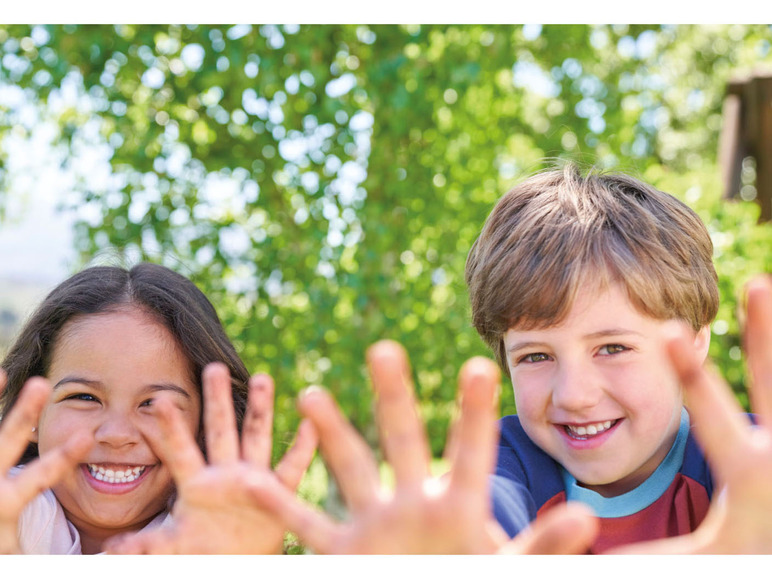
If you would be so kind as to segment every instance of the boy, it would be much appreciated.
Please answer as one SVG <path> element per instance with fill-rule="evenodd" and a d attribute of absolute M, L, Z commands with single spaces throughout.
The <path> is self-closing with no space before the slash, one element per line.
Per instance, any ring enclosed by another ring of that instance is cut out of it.
<path fill-rule="evenodd" d="M 377 458 L 324 391 L 313 387 L 300 398 L 299 409 L 318 431 L 321 451 L 349 507 L 347 519 L 340 522 L 306 504 L 276 480 L 255 475 L 239 479 L 260 506 L 277 514 L 315 553 L 572 553 L 598 551 L 623 543 L 681 535 L 661 541 L 626 545 L 616 552 L 703 553 L 760 553 L 772 550 L 772 491 L 772 284 L 762 278 L 748 285 L 746 342 L 750 373 L 757 381 L 751 395 L 760 426 L 752 430 L 726 386 L 702 368 L 708 345 L 708 324 L 716 312 L 717 294 L 709 238 L 698 218 L 681 203 L 628 177 L 581 177 L 572 167 L 532 178 L 501 200 L 470 255 L 468 269 L 475 323 L 513 379 L 520 416 L 503 419 L 498 468 L 493 483 L 493 502 L 499 522 L 516 538 L 510 542 L 491 514 L 489 474 L 495 461 L 497 368 L 488 358 L 475 358 L 464 364 L 459 379 L 461 411 L 445 452 L 451 470 L 439 480 L 430 476 L 428 443 L 416 411 L 407 354 L 396 342 L 380 342 L 369 349 L 368 360 L 383 451 L 394 472 L 393 489 L 381 486 Z M 679 384 L 683 389 L 698 437 L 723 485 L 719 500 L 709 504 L 713 481 L 689 432 L 689 415 L 683 411 Z M 210 485 L 217 480 L 217 464 L 201 472 Z M 583 500 L 599 511 L 600 523 L 583 508 Z M 670 327 L 673 319 L 687 320 L 691 328 Z"/>
<path fill-rule="evenodd" d="M 493 482 L 494 514 L 511 537 L 557 503 L 574 500 L 589 505 L 600 519 L 600 533 L 591 550 L 598 553 L 626 543 L 691 533 L 707 514 L 713 492 L 712 476 L 690 430 L 689 415 L 683 407 L 680 385 L 662 347 L 662 330 L 668 320 L 681 320 L 691 327 L 690 342 L 700 363 L 707 355 L 711 323 L 718 309 L 717 277 L 712 262 L 712 244 L 705 226 L 693 211 L 674 198 L 626 175 L 581 175 L 573 165 L 529 178 L 503 197 L 492 212 L 469 255 L 466 270 L 474 325 L 512 380 L 518 414 L 503 418 L 497 467 Z"/>

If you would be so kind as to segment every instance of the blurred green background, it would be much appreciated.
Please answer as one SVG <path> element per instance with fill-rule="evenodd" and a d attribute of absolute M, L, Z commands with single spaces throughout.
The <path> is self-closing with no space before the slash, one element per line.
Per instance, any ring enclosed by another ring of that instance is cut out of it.
<path fill-rule="evenodd" d="M 751 272 L 770 270 L 772 232 L 769 225 L 757 225 L 758 207 L 751 201 L 723 202 L 717 152 L 726 82 L 738 74 L 772 72 L 770 26 L 484 25 L 27 26 L 0 25 L 0 212 L 20 194 L 6 163 L 12 153 L 9 143 L 31 139 L 41 122 L 50 127 L 49 144 L 60 152 L 61 165 L 79 175 L 59 204 L 75 217 L 76 269 L 92 261 L 157 261 L 190 276 L 211 299 L 250 370 L 270 372 L 277 381 L 276 455 L 286 450 L 298 421 L 293 399 L 304 386 L 321 383 L 332 391 L 348 416 L 373 444 L 377 439 L 364 364 L 366 347 L 382 337 L 400 341 L 410 352 L 419 400 L 435 456 L 441 454 L 454 405 L 456 373 L 466 358 L 487 352 L 471 326 L 463 276 L 466 254 L 497 198 L 520 179 L 557 157 L 630 173 L 688 202 L 705 220 L 713 236 L 723 304 L 713 328 L 712 356 L 743 402 L 748 405 L 735 310 L 738 291 Z M 744 198 L 753 198 L 754 161 L 743 162 Z M 512 391 L 505 383 L 501 413 L 515 412 Z M 102 159 L 110 169 L 106 176 L 92 168 L 90 159 Z"/>

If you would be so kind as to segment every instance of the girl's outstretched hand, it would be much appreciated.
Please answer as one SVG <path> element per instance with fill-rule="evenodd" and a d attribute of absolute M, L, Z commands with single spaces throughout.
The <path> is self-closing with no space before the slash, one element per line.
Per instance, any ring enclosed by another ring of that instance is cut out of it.
<path fill-rule="evenodd" d="M 173 508 L 171 525 L 116 538 L 106 545 L 108 553 L 125 554 L 277 554 L 282 550 L 285 528 L 277 516 L 261 508 L 252 495 L 255 485 L 277 485 L 293 495 L 313 456 L 317 442 L 313 427 L 307 421 L 301 422 L 295 443 L 272 471 L 270 465 L 272 443 L 274 383 L 268 375 L 253 376 L 249 385 L 249 397 L 241 442 L 238 435 L 232 401 L 230 375 L 225 365 L 215 363 L 206 367 L 203 374 L 204 404 L 204 437 L 207 454 L 206 459 L 173 406 L 160 401 L 157 408 L 161 437 L 155 438 L 148 432 L 148 438 L 155 451 L 174 477 L 177 495 Z"/>
<path fill-rule="evenodd" d="M 347 520 L 339 522 L 305 504 L 296 497 L 275 485 L 264 485 L 261 495 L 265 505 L 281 514 L 289 528 L 317 553 L 392 553 L 396 554 L 451 553 L 572 553 L 585 551 L 594 539 L 597 523 L 581 506 L 571 505 L 556 509 L 512 542 L 493 519 L 488 485 L 497 450 L 496 397 L 499 385 L 499 373 L 494 363 L 486 358 L 474 358 L 466 363 L 460 372 L 461 413 L 445 451 L 451 471 L 443 478 L 434 478 L 429 473 L 430 453 L 425 432 L 414 402 L 407 356 L 400 344 L 384 341 L 373 346 L 368 353 L 368 363 L 376 398 L 376 413 L 382 449 L 393 470 L 395 483 L 392 491 L 381 485 L 377 463 L 367 444 L 343 416 L 330 395 L 320 388 L 309 389 L 298 403 L 301 413 L 311 420 L 319 433 L 321 451 L 337 482 L 349 510 Z"/>
<path fill-rule="evenodd" d="M 50 394 L 50 385 L 44 378 L 34 377 L 26 383 L 13 407 L 0 423 L 0 554 L 20 553 L 18 534 L 19 519 L 26 505 L 77 466 L 78 462 L 83 459 L 93 443 L 89 436 L 78 436 L 70 439 L 66 445 L 59 447 L 32 461 L 12 475 L 9 471 L 17 462 L 30 442 L 30 434 L 37 425 L 40 413 Z M 0 392 L 5 388 L 6 374 L 0 370 Z"/>
<path fill-rule="evenodd" d="M 752 384 L 750 390 L 752 408 L 759 424 L 754 427 L 744 415 L 728 386 L 714 373 L 703 368 L 689 346 L 688 331 L 676 331 L 666 345 L 671 361 L 682 383 L 696 435 L 711 465 L 717 489 L 705 520 L 693 533 L 676 538 L 631 545 L 616 552 L 656 553 L 772 554 L 772 429 L 772 285 L 768 279 L 758 277 L 746 286 L 747 309 L 744 335 L 749 373 Z"/>

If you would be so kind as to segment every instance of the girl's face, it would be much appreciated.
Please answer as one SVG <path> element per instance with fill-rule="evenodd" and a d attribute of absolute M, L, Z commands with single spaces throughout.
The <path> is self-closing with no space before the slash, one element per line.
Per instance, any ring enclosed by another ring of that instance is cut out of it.
<path fill-rule="evenodd" d="M 99 550 L 104 539 L 120 532 L 139 530 L 166 507 L 174 488 L 170 473 L 154 453 L 144 433 L 150 436 L 158 432 L 152 405 L 161 398 L 169 398 L 182 413 L 192 434 L 197 436 L 201 405 L 200 395 L 192 377 L 190 364 L 167 329 L 147 314 L 136 308 L 73 318 L 63 327 L 54 346 L 48 377 L 53 386 L 53 392 L 41 415 L 38 428 L 38 448 L 41 455 L 62 444 L 78 431 L 88 431 L 96 441 L 86 462 L 81 464 L 52 489 L 69 519 L 79 531 L 84 551 Z"/>

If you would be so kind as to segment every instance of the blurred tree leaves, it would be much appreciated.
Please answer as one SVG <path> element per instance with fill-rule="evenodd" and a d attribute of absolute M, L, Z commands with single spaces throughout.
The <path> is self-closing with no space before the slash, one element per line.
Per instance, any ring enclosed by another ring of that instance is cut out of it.
<path fill-rule="evenodd" d="M 702 214 L 714 236 L 724 302 L 711 351 L 739 393 L 744 389 L 738 334 L 732 313 L 739 285 L 752 270 L 769 269 L 770 228 L 757 225 L 754 205 L 720 203 L 715 158 L 725 82 L 735 73 L 772 62 L 768 26 L 441 26 L 437 25 L 197 26 L 0 26 L 0 135 L 30 133 L 32 122 L 20 112 L 19 99 L 37 104 L 55 121 L 66 164 L 82 161 L 86 139 L 106 147 L 113 174 L 106 180 L 83 178 L 69 202 L 82 213 L 76 240 L 84 261 L 111 247 L 130 262 L 145 259 L 164 263 L 191 277 L 211 298 L 250 369 L 269 372 L 276 378 L 278 446 L 287 443 L 297 422 L 293 397 L 305 386 L 318 383 L 330 388 L 360 430 L 375 436 L 363 364 L 367 346 L 379 338 L 399 339 L 411 354 L 418 391 L 435 453 L 441 452 L 453 406 L 456 372 L 465 358 L 486 352 L 470 325 L 463 275 L 466 254 L 496 199 L 520 177 L 543 166 L 545 157 L 567 157 L 602 167 L 629 171 L 686 200 Z M 506 387 L 501 411 L 514 412 L 512 396 Z"/>

